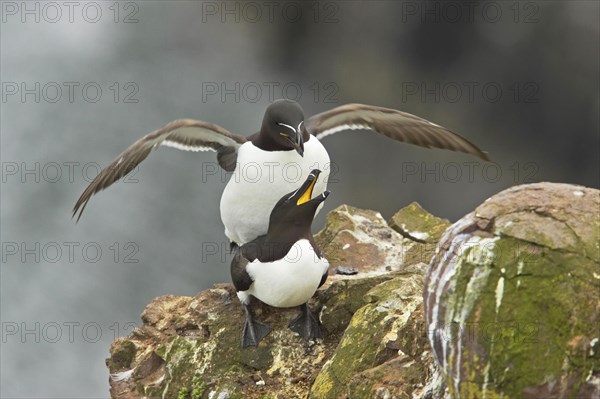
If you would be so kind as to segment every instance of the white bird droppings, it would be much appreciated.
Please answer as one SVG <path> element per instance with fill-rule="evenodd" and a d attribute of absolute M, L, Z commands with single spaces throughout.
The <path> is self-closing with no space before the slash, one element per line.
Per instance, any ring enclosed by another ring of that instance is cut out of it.
<path fill-rule="evenodd" d="M 425 240 L 429 238 L 429 234 L 424 232 L 411 232 L 410 235 L 416 239 L 419 240 Z"/>
<path fill-rule="evenodd" d="M 497 286 L 495 291 L 496 305 L 496 314 L 497 314 L 501 305 L 503 296 L 504 284 L 504 277 L 500 277 L 498 281 Z M 501 270 L 504 272 L 504 269 Z"/>
<path fill-rule="evenodd" d="M 134 373 L 134 369 L 124 371 L 120 372 L 111 374 L 110 375 L 111 380 L 115 382 L 123 381 L 127 381 L 133 374 Z"/>
<path fill-rule="evenodd" d="M 594 356 L 595 354 L 595 352 L 594 347 L 598 344 L 599 338 L 595 338 L 590 341 L 590 352 L 589 350 L 590 356 Z"/>

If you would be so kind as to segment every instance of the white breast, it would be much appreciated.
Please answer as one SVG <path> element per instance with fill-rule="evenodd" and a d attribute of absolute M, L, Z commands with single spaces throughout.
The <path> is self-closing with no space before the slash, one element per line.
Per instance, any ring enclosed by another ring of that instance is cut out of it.
<path fill-rule="evenodd" d="M 257 260 L 247 265 L 247 271 L 254 282 L 247 291 L 243 292 L 240 298 L 243 302 L 248 295 L 252 295 L 271 306 L 278 307 L 294 307 L 305 303 L 314 295 L 323 275 L 327 271 L 329 264 L 325 258 L 319 258 L 314 251 L 308 240 L 304 239 L 297 242 L 283 259 L 274 262 L 262 263 Z"/>
<path fill-rule="evenodd" d="M 266 233 L 270 214 L 277 201 L 284 195 L 298 189 L 308 176 L 311 170 L 318 169 L 322 171 L 313 191 L 313 197 L 321 194 L 326 188 L 331 166 L 328 153 L 316 137 L 312 136 L 305 144 L 304 158 L 300 156 L 295 150 L 285 151 L 265 151 L 255 147 L 250 141 L 244 144 L 238 149 L 237 166 L 221 197 L 220 209 L 222 221 L 225 227 L 225 233 L 230 240 L 242 245 Z"/>

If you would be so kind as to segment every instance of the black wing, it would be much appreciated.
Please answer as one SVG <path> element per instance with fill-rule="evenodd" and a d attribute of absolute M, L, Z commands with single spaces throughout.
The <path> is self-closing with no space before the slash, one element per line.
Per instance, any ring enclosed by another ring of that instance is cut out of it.
<path fill-rule="evenodd" d="M 487 154 L 463 137 L 441 126 L 411 114 L 393 109 L 361 104 L 347 104 L 316 115 L 308 119 L 305 123 L 307 131 L 320 139 L 340 131 L 349 130 L 370 130 L 400 142 L 405 142 L 427 148 L 439 148 L 462 152 L 476 156 L 486 161 L 490 160 Z"/>
<path fill-rule="evenodd" d="M 73 209 L 73 217 L 79 212 L 78 220 L 92 196 L 98 192 L 108 187 L 130 172 L 146 158 L 152 150 L 160 146 L 167 146 L 186 151 L 218 151 L 217 156 L 220 166 L 227 171 L 234 171 L 237 158 L 237 150 L 247 140 L 243 136 L 236 135 L 217 125 L 190 119 L 180 119 L 172 122 L 138 140 L 123 152 L 109 165 L 101 171 L 80 196 Z"/>
<path fill-rule="evenodd" d="M 252 278 L 249 275 L 246 270 L 246 267 L 249 262 L 249 260 L 243 256 L 242 251 L 238 249 L 232 261 L 230 271 L 233 283 L 237 291 L 244 291 L 248 290 L 253 282 Z"/>

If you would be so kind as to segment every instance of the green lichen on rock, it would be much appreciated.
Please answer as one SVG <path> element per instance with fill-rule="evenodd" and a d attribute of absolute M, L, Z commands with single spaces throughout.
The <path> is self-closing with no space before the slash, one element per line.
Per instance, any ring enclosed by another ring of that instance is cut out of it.
<path fill-rule="evenodd" d="M 196 348 L 197 350 L 196 339 L 176 336 L 170 344 L 165 355 L 164 359 L 170 379 L 162 393 L 169 397 L 175 396 L 176 392 L 178 394 L 181 388 L 185 388 L 194 377 L 196 366 Z"/>
<path fill-rule="evenodd" d="M 356 311 L 333 356 L 324 366 L 311 387 L 309 398 L 338 398 L 348 390 L 348 384 L 360 374 L 377 367 L 394 358 L 400 353 L 419 356 L 426 350 L 426 340 L 423 325 L 416 320 L 422 320 L 422 275 L 410 273 L 398 276 L 376 286 L 367 293 L 364 298 L 366 305 Z M 363 384 L 359 390 L 355 385 L 355 394 L 351 398 L 373 398 L 374 379 L 371 383 Z M 380 376 L 377 371 L 371 371 L 371 376 Z M 406 385 L 401 388 L 406 391 L 410 389 Z M 418 382 L 424 382 L 422 378 Z"/>
<path fill-rule="evenodd" d="M 398 211 L 388 222 L 391 228 L 398 232 L 405 237 L 410 239 L 427 243 L 437 243 L 446 229 L 451 224 L 448 220 L 434 216 L 425 210 L 416 202 L 412 203 Z"/>
<path fill-rule="evenodd" d="M 122 338 L 115 341 L 111 347 L 111 356 L 107 364 L 111 373 L 113 373 L 129 369 L 131 364 L 135 358 L 136 353 L 136 349 L 135 345 L 132 341 Z"/>
<path fill-rule="evenodd" d="M 390 274 L 379 275 L 366 278 L 347 278 L 334 282 L 329 290 L 335 291 L 335 295 L 323 299 L 321 310 L 319 317 L 323 328 L 328 334 L 341 334 L 349 324 L 351 319 L 355 312 L 365 304 L 365 300 L 364 295 L 374 286 L 392 278 Z"/>
<path fill-rule="evenodd" d="M 441 379 L 436 387 L 435 383 L 425 388 L 423 382 L 432 379 L 432 373 L 437 373 L 437 369 L 433 371 L 428 367 L 433 361 L 429 352 L 425 352 L 421 359 L 416 359 L 402 355 L 394 358 L 380 365 L 357 374 L 351 379 L 347 387 L 346 394 L 347 398 L 355 398 L 376 399 L 383 398 L 406 399 L 422 398 L 439 399 L 444 398 L 444 388 Z"/>
<path fill-rule="evenodd" d="M 177 399 L 202 399 L 204 394 L 206 390 L 206 386 L 199 376 L 195 376 L 192 378 L 191 387 L 189 388 L 181 388 L 178 394 Z"/>
<path fill-rule="evenodd" d="M 407 248 L 404 254 L 403 264 L 412 264 L 423 263 L 428 264 L 435 253 L 439 239 L 445 230 L 450 226 L 450 222 L 446 219 L 436 217 L 425 210 L 417 203 L 413 202 L 400 210 L 389 220 L 390 227 L 399 233 L 408 240 L 414 241 L 414 244 Z"/>
<path fill-rule="evenodd" d="M 493 197 L 451 227 L 440 243 L 441 251 L 434 259 L 427 278 L 425 298 L 428 328 L 434 330 L 432 345 L 446 375 L 450 391 L 456 398 L 516 398 L 587 397 L 600 394 L 600 351 L 593 351 L 591 345 L 599 338 L 600 310 L 600 265 L 598 254 L 600 231 L 600 191 L 577 186 L 544 183 L 512 188 Z"/>

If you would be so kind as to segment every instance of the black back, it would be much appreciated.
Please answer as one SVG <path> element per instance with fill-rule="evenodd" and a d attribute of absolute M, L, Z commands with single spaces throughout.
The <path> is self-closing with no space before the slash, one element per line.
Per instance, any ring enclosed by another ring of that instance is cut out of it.
<path fill-rule="evenodd" d="M 246 265 L 250 262 L 257 260 L 261 262 L 272 262 L 284 258 L 296 242 L 302 239 L 307 239 L 320 259 L 321 254 L 314 240 L 311 230 L 311 225 L 318 207 L 327 197 L 330 192 L 325 192 L 314 198 L 299 204 L 300 200 L 305 194 L 312 195 L 312 190 L 320 173 L 320 170 L 313 170 L 301 187 L 297 190 L 283 196 L 276 204 L 271 212 L 267 234 L 259 237 L 254 240 L 236 248 L 236 252 L 231 264 L 231 273 L 234 284 L 238 291 L 246 291 L 252 283 L 252 280 L 246 271 Z"/>

